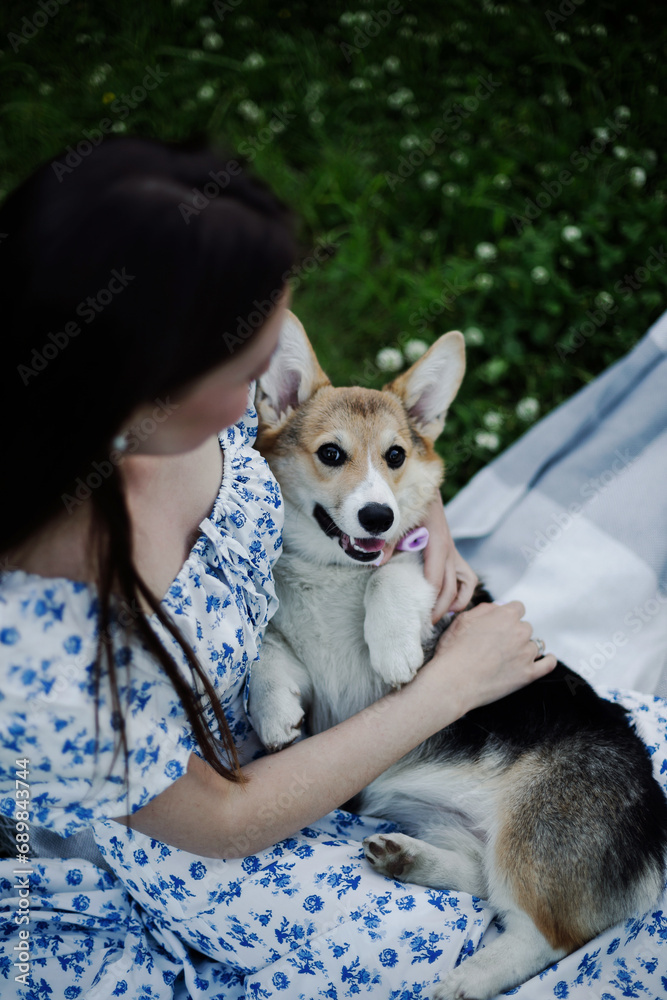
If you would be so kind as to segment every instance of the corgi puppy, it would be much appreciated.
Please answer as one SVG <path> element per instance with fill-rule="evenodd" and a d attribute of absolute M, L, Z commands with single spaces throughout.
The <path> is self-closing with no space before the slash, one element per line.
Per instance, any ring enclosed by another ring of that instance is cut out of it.
<path fill-rule="evenodd" d="M 554 672 L 511 695 L 467 714 L 410 752 L 358 794 L 348 808 L 395 821 L 405 833 L 373 836 L 364 841 L 365 856 L 377 871 L 393 879 L 465 892 L 487 899 L 504 923 L 505 933 L 467 959 L 434 987 L 433 998 L 487 1000 L 524 982 L 614 924 L 650 908 L 666 884 L 667 802 L 652 772 L 650 756 L 622 707 L 599 697 L 581 677 L 559 662 Z M 326 730 L 412 679 L 452 619 L 430 625 L 435 593 L 424 577 L 420 553 L 397 551 L 383 567 L 375 566 L 384 548 L 418 526 L 430 503 L 438 496 L 444 468 L 434 446 L 465 373 L 464 339 L 456 330 L 441 336 L 410 369 L 380 390 L 333 387 L 322 370 L 299 320 L 288 312 L 277 351 L 258 385 L 256 403 L 260 420 L 257 444 L 281 486 L 285 506 L 284 551 L 274 570 L 280 605 L 267 630 L 259 662 L 252 665 L 249 686 L 249 713 L 266 748 L 276 751 L 302 735 Z M 493 598 L 479 585 L 470 606 Z"/>

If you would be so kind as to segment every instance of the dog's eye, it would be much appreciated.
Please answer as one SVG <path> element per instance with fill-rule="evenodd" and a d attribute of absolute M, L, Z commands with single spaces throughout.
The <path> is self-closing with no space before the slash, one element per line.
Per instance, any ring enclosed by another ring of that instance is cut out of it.
<path fill-rule="evenodd" d="M 323 464 L 330 466 L 338 466 L 343 464 L 347 457 L 346 453 L 335 444 L 328 443 L 321 445 L 317 452 L 318 457 Z"/>
<path fill-rule="evenodd" d="M 390 468 L 395 469 L 399 468 L 404 463 L 406 456 L 406 454 L 403 448 L 399 446 L 393 446 L 385 453 L 385 459 Z"/>

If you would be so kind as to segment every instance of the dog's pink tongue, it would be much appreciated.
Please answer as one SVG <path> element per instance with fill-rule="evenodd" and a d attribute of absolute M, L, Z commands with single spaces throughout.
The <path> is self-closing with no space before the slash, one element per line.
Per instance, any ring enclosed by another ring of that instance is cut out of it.
<path fill-rule="evenodd" d="M 379 551 L 383 549 L 385 545 L 385 540 L 374 538 L 354 538 L 354 544 L 358 547 L 363 549 L 366 551 Z"/>
<path fill-rule="evenodd" d="M 350 536 L 343 534 L 340 540 L 341 546 L 346 549 L 350 548 L 353 542 L 355 546 L 365 551 L 374 552 L 382 550 L 385 545 L 385 541 L 381 539 L 371 538 L 355 538 L 351 541 Z"/>

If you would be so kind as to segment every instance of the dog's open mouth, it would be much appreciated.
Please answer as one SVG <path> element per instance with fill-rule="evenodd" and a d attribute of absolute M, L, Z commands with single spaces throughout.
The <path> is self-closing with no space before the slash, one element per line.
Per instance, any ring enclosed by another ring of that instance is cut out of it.
<path fill-rule="evenodd" d="M 318 524 L 325 534 L 333 538 L 338 538 L 340 546 L 351 558 L 361 562 L 372 562 L 378 558 L 385 545 L 385 540 L 371 537 L 353 538 L 341 531 L 327 512 L 321 505 L 316 504 L 313 513 Z"/>

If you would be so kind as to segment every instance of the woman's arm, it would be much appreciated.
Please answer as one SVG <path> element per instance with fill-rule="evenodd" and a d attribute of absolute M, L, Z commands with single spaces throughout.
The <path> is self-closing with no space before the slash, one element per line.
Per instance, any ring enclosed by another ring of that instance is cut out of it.
<path fill-rule="evenodd" d="M 410 684 L 392 693 L 333 728 L 244 766 L 243 773 L 250 780 L 244 785 L 224 779 L 194 753 L 190 757 L 187 773 L 136 813 L 118 820 L 148 835 L 195 854 L 210 857 L 242 857 L 265 848 L 313 822 L 350 798 L 411 749 L 476 706 L 494 701 L 554 668 L 557 659 L 551 654 L 536 660 L 531 625 L 520 619 L 526 608 L 517 600 L 503 606 L 483 604 L 461 615 L 442 636 L 435 654 Z"/>

